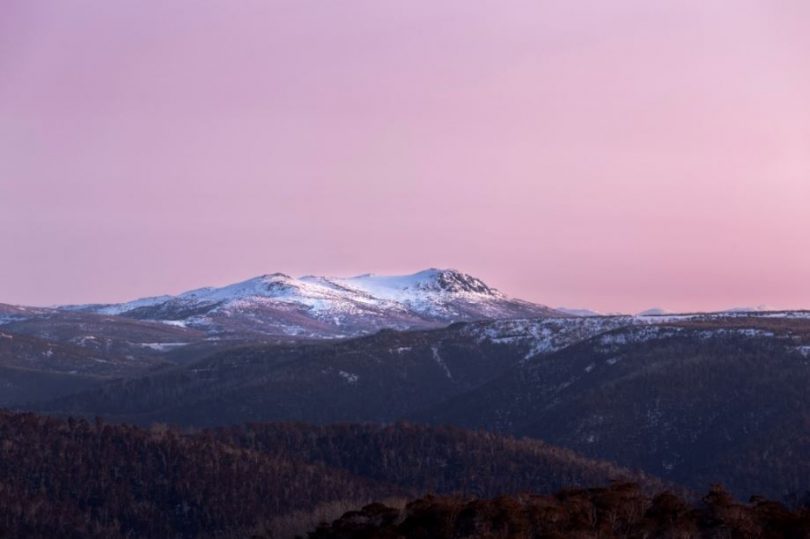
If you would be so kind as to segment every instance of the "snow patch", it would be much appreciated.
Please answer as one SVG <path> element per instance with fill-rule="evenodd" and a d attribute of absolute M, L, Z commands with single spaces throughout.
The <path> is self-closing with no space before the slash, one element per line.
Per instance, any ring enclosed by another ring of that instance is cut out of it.
<path fill-rule="evenodd" d="M 172 342 L 168 343 L 135 343 L 136 345 L 141 347 L 146 348 L 157 351 L 163 352 L 167 351 L 181 347 L 186 346 L 191 343 L 183 342 Z"/>
<path fill-rule="evenodd" d="M 187 320 L 159 320 L 159 322 L 164 324 L 167 325 L 184 328 L 188 327 L 189 321 Z"/>
<path fill-rule="evenodd" d="M 796 347 L 796 350 L 805 358 L 806 358 L 810 357 L 810 346 L 804 345 L 802 346 Z"/>
<path fill-rule="evenodd" d="M 621 328 L 644 324 L 644 321 L 630 316 L 620 316 L 616 317 L 596 317 L 554 318 L 523 320 L 509 320 L 472 324 L 463 330 L 478 337 L 479 342 L 487 341 L 496 344 L 525 345 L 527 350 L 523 358 L 525 362 L 541 355 L 555 352 L 578 342 Z"/>
<path fill-rule="evenodd" d="M 432 355 L 434 360 L 442 369 L 449 380 L 453 380 L 452 374 L 444 360 L 440 356 L 438 347 L 433 345 L 432 350 Z"/>

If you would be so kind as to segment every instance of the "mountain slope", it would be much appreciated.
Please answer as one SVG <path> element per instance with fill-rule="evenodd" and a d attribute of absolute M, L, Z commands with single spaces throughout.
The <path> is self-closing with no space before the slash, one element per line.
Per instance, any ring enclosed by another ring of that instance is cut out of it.
<path fill-rule="evenodd" d="M 196 330 L 150 321 L 144 321 L 109 315 L 69 311 L 49 310 L 44 312 L 30 313 L 25 316 L 18 316 L 0 325 L 0 330 L 22 335 L 26 335 L 61 344 L 86 349 L 97 355 L 115 355 L 130 359 L 159 356 L 161 352 L 199 342 L 205 339 L 205 333 Z"/>
<path fill-rule="evenodd" d="M 474 277 L 452 270 L 429 269 L 412 275 L 400 276 L 384 276 L 364 275 L 351 278 L 335 278 L 308 276 L 297 279 L 281 273 L 260 276 L 246 281 L 219 288 L 204 288 L 173 296 L 162 296 L 114 305 L 66 306 L 63 310 L 122 316 L 135 319 L 160 321 L 205 331 L 209 334 L 234 334 L 257 333 L 268 335 L 303 337 L 341 337 L 365 334 L 384 328 L 402 329 L 436 327 L 458 321 L 486 319 L 540 317 L 560 314 L 546 307 L 507 297 Z"/>
<path fill-rule="evenodd" d="M 621 328 L 530 361 L 479 388 L 443 403 L 420 419 L 540 438 L 594 457 L 615 461 L 699 490 L 712 482 L 723 482 L 739 495 L 763 494 L 777 498 L 810 490 L 810 447 L 805 425 L 810 424 L 810 402 L 806 389 L 810 383 L 810 325 L 806 320 L 742 319 L 689 322 Z"/>
<path fill-rule="evenodd" d="M 51 399 L 97 386 L 112 378 L 140 373 L 165 365 L 167 363 L 155 357 L 128 358 L 97 349 L 91 349 L 69 343 L 45 340 L 34 336 L 10 332 L 6 327 L 0 327 L 0 407 Z"/>
<path fill-rule="evenodd" d="M 440 329 L 402 332 L 387 330 L 370 336 L 335 342 L 327 341 L 293 345 L 247 345 L 214 353 L 202 360 L 153 373 L 136 379 L 116 381 L 96 390 L 85 392 L 45 404 L 42 410 L 64 413 L 94 415 L 98 413 L 132 422 L 162 421 L 193 425 L 218 425 L 248 421 L 293 420 L 321 423 L 336 421 L 390 421 L 411 417 L 454 396 L 470 391 L 504 374 L 520 363 L 605 331 L 636 322 L 630 317 L 584 318 L 463 323 Z"/>
<path fill-rule="evenodd" d="M 251 345 L 216 353 L 203 360 L 133 379 L 113 382 L 101 388 L 49 403 L 43 408 L 54 412 L 91 415 L 101 410 L 104 415 L 138 423 L 158 421 L 195 425 L 220 425 L 250 421 L 295 420 L 322 423 L 337 421 L 392 421 L 474 388 L 504 372 L 521 357 L 494 345 L 480 344 L 476 338 L 454 329 L 405 332 L 384 331 L 374 335 L 346 341 L 290 345 Z"/>

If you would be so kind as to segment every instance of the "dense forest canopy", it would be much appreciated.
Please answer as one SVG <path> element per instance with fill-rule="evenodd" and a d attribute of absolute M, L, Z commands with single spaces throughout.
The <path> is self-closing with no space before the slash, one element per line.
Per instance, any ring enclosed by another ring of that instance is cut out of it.
<path fill-rule="evenodd" d="M 551 492 L 566 486 L 604 484 L 616 479 L 640 481 L 650 491 L 661 485 L 654 479 L 538 442 L 452 428 L 432 428 L 403 424 L 387 426 L 351 425 L 316 427 L 299 424 L 261 424 L 215 430 L 183 431 L 159 425 L 147 429 L 119 424 L 0 412 L 0 531 L 4 537 L 74 537 L 78 538 L 243 536 L 257 529 L 274 529 L 278 521 L 290 522 L 290 515 L 308 523 L 306 515 L 327 503 L 341 511 L 391 497 L 411 497 L 431 493 L 446 494 L 459 493 L 489 496 L 526 491 Z"/>

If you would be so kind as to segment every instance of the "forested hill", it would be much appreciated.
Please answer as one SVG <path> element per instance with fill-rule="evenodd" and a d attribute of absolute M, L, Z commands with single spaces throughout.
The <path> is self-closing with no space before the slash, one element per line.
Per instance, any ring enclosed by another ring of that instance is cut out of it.
<path fill-rule="evenodd" d="M 306 532 L 307 515 L 327 503 L 338 509 L 358 507 L 370 501 L 399 496 L 418 496 L 429 492 L 488 496 L 525 491 L 551 492 L 564 486 L 605 484 L 617 479 L 642 481 L 652 490 L 658 482 L 605 463 L 597 462 L 542 443 L 456 429 L 417 427 L 403 424 L 385 427 L 351 425 L 320 427 L 290 424 L 256 425 L 218 430 L 185 432 L 157 426 L 147 429 L 89 421 L 0 412 L 0 537 L 52 538 L 185 537 L 245 537 L 259 530 L 278 529 L 277 522 L 285 522 L 288 531 Z"/>

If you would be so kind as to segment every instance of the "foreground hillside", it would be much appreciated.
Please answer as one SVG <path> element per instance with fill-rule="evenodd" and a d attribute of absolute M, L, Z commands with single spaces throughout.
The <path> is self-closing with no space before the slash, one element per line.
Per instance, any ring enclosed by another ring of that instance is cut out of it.
<path fill-rule="evenodd" d="M 245 537 L 257 529 L 279 530 L 282 522 L 288 531 L 323 504 L 347 508 L 394 496 L 416 496 L 431 492 L 488 496 L 525 491 L 551 492 L 565 486 L 603 484 L 615 479 L 641 481 L 650 488 L 657 488 L 657 482 L 608 464 L 587 460 L 571 452 L 534 441 L 520 441 L 491 434 L 400 425 L 386 427 L 356 426 L 311 427 L 302 425 L 260 425 L 187 433 L 156 426 L 148 430 L 134 427 L 0 412 L 0 537 L 52 538 L 57 537 Z"/>
<path fill-rule="evenodd" d="M 645 495 L 635 484 L 615 484 L 605 488 L 561 491 L 552 496 L 528 495 L 505 497 L 489 500 L 446 497 L 429 497 L 412 501 L 403 510 L 376 503 L 346 514 L 331 524 L 320 526 L 310 539 L 477 539 L 501 537 L 514 539 L 579 537 L 608 539 L 615 538 L 810 538 L 810 509 L 790 510 L 781 504 L 759 498 L 746 505 L 738 503 L 720 487 L 715 487 L 698 503 L 688 503 L 677 495 L 665 491 L 653 496 Z"/>

